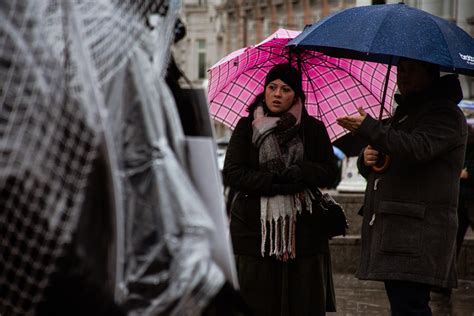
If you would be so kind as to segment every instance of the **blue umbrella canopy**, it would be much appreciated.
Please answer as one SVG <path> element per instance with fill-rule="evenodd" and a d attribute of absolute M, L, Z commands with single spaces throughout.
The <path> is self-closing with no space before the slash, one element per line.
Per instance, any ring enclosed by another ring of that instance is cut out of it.
<path fill-rule="evenodd" d="M 287 44 L 288 46 L 310 49 L 323 52 L 329 55 L 392 64 L 396 64 L 398 58 L 403 57 L 434 63 L 440 66 L 440 70 L 474 76 L 474 40 L 470 35 L 453 23 L 418 9 L 410 7 L 404 4 L 387 4 L 356 7 L 340 11 L 323 19 L 317 23 L 309 26 L 297 37 Z"/>

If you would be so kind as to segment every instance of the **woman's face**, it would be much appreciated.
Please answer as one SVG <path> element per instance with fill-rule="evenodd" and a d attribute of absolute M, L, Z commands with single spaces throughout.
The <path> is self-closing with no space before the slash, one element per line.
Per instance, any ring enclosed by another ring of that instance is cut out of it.
<path fill-rule="evenodd" d="M 280 79 L 276 79 L 268 84 L 265 90 L 265 102 L 269 110 L 274 114 L 283 113 L 289 110 L 294 103 L 296 97 L 293 89 L 288 85 Z"/>

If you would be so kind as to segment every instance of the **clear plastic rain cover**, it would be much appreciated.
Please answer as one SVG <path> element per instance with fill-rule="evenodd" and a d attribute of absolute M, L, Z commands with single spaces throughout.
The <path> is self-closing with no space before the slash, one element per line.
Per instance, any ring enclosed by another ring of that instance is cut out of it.
<path fill-rule="evenodd" d="M 34 314 L 61 256 L 73 237 L 86 205 L 91 206 L 87 194 L 93 162 L 99 156 L 103 156 L 106 162 L 110 195 L 102 198 L 110 199 L 112 234 L 106 255 L 107 275 L 103 279 L 108 282 L 117 302 L 131 315 L 198 315 L 224 283 L 224 276 L 211 258 L 209 244 L 212 226 L 203 204 L 191 182 L 185 167 L 184 137 L 173 99 L 164 81 L 175 20 L 181 1 L 85 0 L 11 0 L 0 2 L 0 193 L 2 211 L 0 215 L 0 315 L 23 315 Z M 151 12 L 159 15 L 157 31 L 151 32 L 145 22 Z"/>

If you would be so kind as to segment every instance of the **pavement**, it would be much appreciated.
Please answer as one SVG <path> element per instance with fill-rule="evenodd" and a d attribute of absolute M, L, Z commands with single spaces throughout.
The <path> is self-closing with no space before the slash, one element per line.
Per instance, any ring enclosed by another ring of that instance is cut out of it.
<path fill-rule="evenodd" d="M 384 286 L 382 282 L 368 281 L 362 281 L 357 279 L 351 274 L 342 274 L 338 273 L 333 276 L 335 285 L 337 309 L 336 313 L 327 313 L 328 316 L 341 316 L 390 315 L 389 304 L 388 300 L 386 296 Z M 470 280 L 458 280 L 458 289 L 454 289 L 450 297 L 445 296 L 432 292 L 430 305 L 434 316 L 474 316 L 474 281 Z"/>

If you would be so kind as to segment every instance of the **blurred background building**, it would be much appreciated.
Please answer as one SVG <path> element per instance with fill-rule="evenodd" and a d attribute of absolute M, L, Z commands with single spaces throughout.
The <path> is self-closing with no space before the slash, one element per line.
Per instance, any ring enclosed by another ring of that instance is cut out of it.
<path fill-rule="evenodd" d="M 233 51 L 259 42 L 279 28 L 302 30 L 306 24 L 311 24 L 329 14 L 349 7 L 376 4 L 400 3 L 400 0 L 184 0 L 181 16 L 187 27 L 187 36 L 175 46 L 174 53 L 177 63 L 190 80 L 195 88 L 202 88 L 207 89 L 207 69 L 227 54 Z M 474 36 L 474 0 L 404 0 L 406 4 L 426 11 L 456 23 L 472 36 Z M 462 77 L 462 83 L 465 100 L 474 99 L 474 81 L 472 77 Z M 228 136 L 230 132 L 227 128 L 216 123 L 216 136 L 220 138 Z"/>

